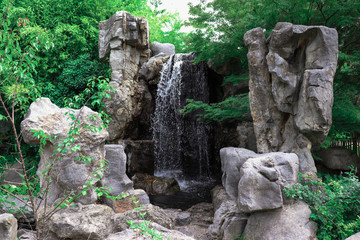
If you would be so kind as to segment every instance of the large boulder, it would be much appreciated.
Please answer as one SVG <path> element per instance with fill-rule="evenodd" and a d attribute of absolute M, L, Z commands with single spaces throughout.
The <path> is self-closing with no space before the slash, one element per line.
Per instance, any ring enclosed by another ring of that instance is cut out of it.
<path fill-rule="evenodd" d="M 335 29 L 322 26 L 312 26 L 294 25 L 290 23 L 277 23 L 268 40 L 265 39 L 264 29 L 256 28 L 249 31 L 244 35 L 245 44 L 249 47 L 248 57 L 250 77 L 249 85 L 250 89 L 250 106 L 254 124 L 254 128 L 257 141 L 257 149 L 259 153 L 276 152 L 293 152 L 297 154 L 300 160 L 300 172 L 316 172 L 316 168 L 310 151 L 312 147 L 320 146 L 325 139 L 330 129 L 332 121 L 333 90 L 332 86 L 337 64 L 338 48 L 338 35 Z"/>
<path fill-rule="evenodd" d="M 167 55 L 167 56 L 175 54 L 175 47 L 174 45 L 169 43 L 165 43 L 153 42 L 150 47 L 151 51 L 151 56 L 155 56 L 161 54 Z"/>
<path fill-rule="evenodd" d="M 313 240 L 317 239 L 316 234 L 317 227 L 315 223 L 310 220 L 311 211 L 307 204 L 302 202 L 298 202 L 292 205 L 287 205 L 282 208 L 276 210 L 263 212 L 253 213 L 249 218 L 244 233 L 243 239 L 270 240 L 268 239 L 285 240 L 293 239 L 300 240 Z"/>
<path fill-rule="evenodd" d="M 222 163 L 222 167 L 223 175 L 222 182 L 225 189 L 230 198 L 237 201 L 240 211 L 248 213 L 256 211 L 274 209 L 282 207 L 285 201 L 283 189 L 288 186 L 291 186 L 298 182 L 299 160 L 296 154 L 278 152 L 262 154 L 257 154 L 247 149 L 235 148 L 230 147 L 221 149 L 220 152 Z"/>
<path fill-rule="evenodd" d="M 17 238 L 17 228 L 18 226 L 16 218 L 11 214 L 5 213 L 0 215 L 0 239 L 5 240 L 16 240 Z"/>
<path fill-rule="evenodd" d="M 168 60 L 170 56 L 163 53 L 157 55 L 150 58 L 149 61 L 145 62 L 142 66 L 139 72 L 139 79 L 143 79 L 151 85 L 155 85 L 159 83 L 160 79 L 160 73 L 163 67 L 163 64 Z"/>
<path fill-rule="evenodd" d="M 107 206 L 103 205 L 92 204 L 88 205 L 80 205 L 76 207 L 71 207 L 67 209 L 56 212 L 49 220 L 44 223 L 50 234 L 54 235 L 60 239 L 79 239 L 100 240 L 105 239 L 108 235 L 112 233 L 114 228 L 111 218 L 114 214 L 113 210 Z"/>
<path fill-rule="evenodd" d="M 63 197 L 68 193 L 80 194 L 83 189 L 83 185 L 92 180 L 94 184 L 98 181 L 94 177 L 94 173 L 100 169 L 105 159 L 105 153 L 104 144 L 108 136 L 108 132 L 102 126 L 101 118 L 98 114 L 87 107 L 84 107 L 78 110 L 61 108 L 58 107 L 47 98 L 41 98 L 32 103 L 24 119 L 21 123 L 21 129 L 24 141 L 29 144 L 40 144 L 39 138 L 35 136 L 31 130 L 40 131 L 49 136 L 46 140 L 46 143 L 40 155 L 40 161 L 37 173 L 44 188 L 48 185 L 47 203 L 51 204 L 57 199 Z M 77 199 L 77 201 L 85 204 L 94 203 L 97 199 L 94 189 L 89 189 L 86 195 Z M 70 132 L 76 132 L 77 130 L 79 134 L 72 134 L 70 140 L 68 140 Z M 77 152 L 72 148 L 78 148 Z M 50 174 L 46 173 L 50 170 Z"/>
<path fill-rule="evenodd" d="M 221 167 L 223 173 L 222 178 L 222 183 L 227 193 L 231 199 L 236 200 L 238 195 L 238 184 L 240 180 L 240 170 L 242 166 L 248 158 L 257 156 L 253 151 L 241 148 L 228 147 L 220 149 Z"/>
<path fill-rule="evenodd" d="M 268 153 L 258 157 L 248 159 L 243 165 L 240 171 L 240 180 L 238 186 L 238 196 L 237 201 L 240 211 L 247 212 L 251 212 L 263 210 L 268 210 L 282 207 L 284 203 L 284 194 L 283 189 L 288 186 L 292 186 L 298 182 L 299 162 L 298 158 L 295 154 L 289 153 Z"/>
<path fill-rule="evenodd" d="M 138 80 L 138 74 L 139 68 L 143 62 L 147 61 L 150 55 L 149 44 L 149 29 L 148 22 L 144 17 L 140 18 L 135 17 L 124 11 L 119 11 L 106 21 L 99 22 L 99 56 L 101 60 L 106 61 L 109 56 L 111 71 L 111 80 L 110 85 L 114 88 L 114 92 L 111 92 L 111 99 L 105 100 L 106 110 L 112 117 L 109 126 L 110 140 L 112 140 L 126 136 L 136 137 L 138 133 L 136 127 L 144 115 L 150 116 L 152 109 L 146 105 L 151 102 L 151 96 L 144 82 Z"/>

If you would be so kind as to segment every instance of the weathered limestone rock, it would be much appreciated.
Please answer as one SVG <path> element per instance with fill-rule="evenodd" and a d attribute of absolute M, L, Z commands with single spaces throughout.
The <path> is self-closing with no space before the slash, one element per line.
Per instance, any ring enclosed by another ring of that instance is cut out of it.
<path fill-rule="evenodd" d="M 135 17 L 124 11 L 119 11 L 108 20 L 99 23 L 99 58 L 104 61 L 109 57 L 112 72 L 110 85 L 112 85 L 115 91 L 111 93 L 111 99 L 105 100 L 107 111 L 112 117 L 109 127 L 110 140 L 123 137 L 126 135 L 137 134 L 132 132 L 131 126 L 142 113 L 143 109 L 147 108 L 142 106 L 148 102 L 149 98 L 151 103 L 151 96 L 145 84 L 138 80 L 138 73 L 140 65 L 144 62 L 148 60 L 150 51 L 149 48 L 149 29 L 148 22 L 144 17 L 140 18 Z"/>
<path fill-rule="evenodd" d="M 316 172 L 314 161 L 310 153 L 311 146 L 320 146 L 328 134 L 332 121 L 331 110 L 333 102 L 333 80 L 336 69 L 338 52 L 338 36 L 336 30 L 321 26 L 312 26 L 294 25 L 290 23 L 278 23 L 266 41 L 263 29 L 257 28 L 248 31 L 244 36 L 245 42 L 249 47 L 248 57 L 250 76 L 250 106 L 254 124 L 254 128 L 257 141 L 257 149 L 259 153 L 276 152 L 293 152 L 297 154 L 300 160 L 300 172 Z"/>
<path fill-rule="evenodd" d="M 102 179 L 101 180 L 101 185 L 109 187 L 113 190 L 109 190 L 109 194 L 113 196 L 121 195 L 121 193 L 133 193 L 134 189 L 133 188 L 133 184 L 126 174 L 126 155 L 123 146 L 118 144 L 109 144 L 105 145 L 105 149 L 106 153 L 105 157 L 108 162 L 108 164 L 106 168 Z"/>
<path fill-rule="evenodd" d="M 165 43 L 153 42 L 151 45 L 150 50 L 151 48 L 151 56 L 155 56 L 162 53 L 163 54 L 169 56 L 175 54 L 175 47 L 174 45 L 169 43 Z"/>
<path fill-rule="evenodd" d="M 159 83 L 160 79 L 160 73 L 163 67 L 163 65 L 170 57 L 170 56 L 163 53 L 161 53 L 157 55 L 152 57 L 148 61 L 144 63 L 139 71 L 139 79 L 143 79 L 151 85 L 155 85 Z"/>
<path fill-rule="evenodd" d="M 37 237 L 36 232 L 34 231 L 32 231 L 24 229 L 19 229 L 17 236 L 18 234 L 18 240 L 38 240 Z"/>
<path fill-rule="evenodd" d="M 248 222 L 245 228 L 244 239 L 269 240 L 269 239 L 284 240 L 294 239 L 299 240 L 313 240 L 317 239 L 316 235 L 317 225 L 309 219 L 311 211 L 306 203 L 298 202 L 292 205 L 287 205 L 280 209 L 270 211 L 254 213 L 249 217 Z"/>
<path fill-rule="evenodd" d="M 45 134 L 51 136 L 47 140 L 46 144 L 40 154 L 40 161 L 37 173 L 40 178 L 41 184 L 49 184 L 49 192 L 46 203 L 51 204 L 57 199 L 62 197 L 68 192 L 73 191 L 78 195 L 82 190 L 82 186 L 92 178 L 96 184 L 93 174 L 100 166 L 105 158 L 104 143 L 108 136 L 108 132 L 103 128 L 99 131 L 94 131 L 87 126 L 93 126 L 96 128 L 100 128 L 102 124 L 100 116 L 95 112 L 85 106 L 79 110 L 69 109 L 61 109 L 54 104 L 47 98 L 41 98 L 32 103 L 24 119 L 21 123 L 22 134 L 25 142 L 29 144 L 40 144 L 39 139 L 33 136 L 32 129 L 38 131 L 42 130 Z M 79 130 L 80 135 L 73 135 L 74 140 L 69 147 L 60 146 L 63 149 L 67 149 L 67 151 L 58 152 L 53 156 L 60 143 L 68 137 L 69 132 L 72 128 L 72 123 L 76 120 L 80 122 L 75 125 Z M 94 190 L 89 190 L 87 195 L 76 200 L 85 204 L 96 202 L 97 198 Z M 44 172 L 49 171 L 49 166 L 51 166 L 50 182 L 45 180 Z M 72 152 L 71 148 L 79 145 L 80 150 Z M 89 161 L 82 161 L 78 159 L 81 158 L 89 158 Z M 75 119 L 71 119 L 71 114 Z"/>
<path fill-rule="evenodd" d="M 18 226 L 16 218 L 11 214 L 5 213 L 0 215 L 0 239 L 5 240 L 16 240 L 17 238 L 17 228 Z"/>
<path fill-rule="evenodd" d="M 243 165 L 240 171 L 240 180 L 238 186 L 238 196 L 237 201 L 240 211 L 245 212 L 251 212 L 263 210 L 268 210 L 282 207 L 284 202 L 282 189 L 289 185 L 291 186 L 298 182 L 299 161 L 297 155 L 290 153 L 281 153 L 270 153 L 261 155 L 247 160 Z"/>
<path fill-rule="evenodd" d="M 61 239 L 79 239 L 100 240 L 105 239 L 108 235 L 112 233 L 114 228 L 111 218 L 114 214 L 113 210 L 107 206 L 103 205 L 92 204 L 88 205 L 80 205 L 77 207 L 73 207 L 57 212 L 45 223 L 49 231 L 54 234 Z"/>
<path fill-rule="evenodd" d="M 240 148 L 228 147 L 220 149 L 220 155 L 222 168 L 222 184 L 225 188 L 226 192 L 232 200 L 236 200 L 238 196 L 238 184 L 240 180 L 240 169 L 247 159 L 257 156 L 254 152 L 246 149 Z"/>
<path fill-rule="evenodd" d="M 146 219 L 144 220 L 149 220 L 160 225 L 170 229 L 174 228 L 175 224 L 173 216 L 168 215 L 164 210 L 157 206 L 155 206 L 151 204 L 146 204 L 142 207 L 141 211 L 146 213 L 144 217 Z M 134 209 L 121 213 L 117 213 L 111 218 L 115 228 L 115 232 L 120 232 L 128 228 L 127 220 L 142 220 L 142 217 L 140 216 L 138 211 Z"/>
<path fill-rule="evenodd" d="M 195 205 L 194 205 L 185 211 L 181 212 L 184 213 L 189 213 L 190 215 L 190 223 L 186 225 L 182 226 L 177 226 L 175 229 L 195 239 L 202 240 L 209 240 L 208 236 L 207 235 L 207 231 L 209 227 L 213 222 L 214 211 L 213 210 L 213 204 L 209 203 L 202 202 Z"/>
<path fill-rule="evenodd" d="M 146 192 L 142 189 L 135 189 L 134 192 L 135 197 L 137 198 L 140 204 L 150 204 L 150 200 L 149 197 Z"/>
<path fill-rule="evenodd" d="M 282 207 L 285 200 L 283 196 L 283 188 L 289 185 L 291 186 L 298 182 L 299 160 L 296 154 L 278 152 L 262 154 L 257 154 L 247 149 L 235 148 L 230 147 L 221 149 L 220 152 L 222 163 L 222 168 L 223 174 L 222 183 L 231 200 L 236 200 L 240 211 L 248 213 L 256 211 L 275 209 Z"/>
<path fill-rule="evenodd" d="M 248 218 L 247 214 L 240 212 L 235 201 L 231 200 L 229 196 L 226 193 L 224 188 L 220 187 L 215 187 L 212 191 L 212 196 L 215 213 L 214 216 L 213 224 L 208 228 L 207 233 L 208 239 L 221 240 L 232 240 L 241 235 L 244 230 Z M 220 206 L 216 206 L 220 203 Z"/>
<path fill-rule="evenodd" d="M 322 165 L 330 169 L 337 170 L 348 171 L 350 170 L 349 166 L 352 166 L 356 168 L 356 169 L 360 169 L 360 159 L 354 151 L 341 147 L 333 147 L 322 150 L 313 153 L 317 156 L 321 158 L 322 159 L 317 161 L 317 162 Z"/>

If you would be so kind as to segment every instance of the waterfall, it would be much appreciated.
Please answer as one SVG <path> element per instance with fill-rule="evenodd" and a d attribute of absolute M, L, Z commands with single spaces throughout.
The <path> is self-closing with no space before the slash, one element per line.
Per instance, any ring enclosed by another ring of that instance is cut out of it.
<path fill-rule="evenodd" d="M 204 124 L 197 121 L 194 113 L 184 116 L 179 114 L 179 110 L 186 104 L 186 99 L 193 99 L 205 102 L 209 102 L 209 92 L 206 73 L 206 67 L 204 63 L 193 64 L 194 54 L 177 54 L 172 56 L 164 65 L 161 74 L 160 81 L 158 85 L 154 114 L 152 123 L 154 144 L 155 164 L 155 175 L 162 176 L 175 177 L 179 182 L 181 187 L 181 180 L 199 180 L 209 177 L 209 158 L 208 154 L 209 146 L 209 127 Z"/>

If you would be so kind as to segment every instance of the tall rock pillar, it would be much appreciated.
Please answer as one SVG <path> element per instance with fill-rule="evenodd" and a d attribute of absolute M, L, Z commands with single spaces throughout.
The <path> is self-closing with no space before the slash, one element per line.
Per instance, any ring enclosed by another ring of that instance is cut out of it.
<path fill-rule="evenodd" d="M 281 22 L 275 26 L 268 39 L 265 39 L 264 30 L 260 28 L 256 28 L 249 31 L 244 35 L 245 44 L 249 47 L 248 58 L 250 77 L 250 106 L 253 119 L 258 151 L 259 153 L 278 152 L 293 152 L 298 155 L 300 162 L 300 172 L 316 172 L 315 164 L 310 152 L 311 148 L 321 145 L 329 132 L 332 122 L 333 88 L 333 80 L 337 65 L 338 49 L 338 35 L 335 29 L 322 26 L 307 26 Z"/>
<path fill-rule="evenodd" d="M 109 19 L 99 23 L 99 58 L 104 61 L 109 61 L 111 68 L 111 84 L 115 91 L 112 95 L 111 99 L 104 101 L 107 107 L 107 111 L 112 117 L 109 127 L 109 139 L 113 140 L 118 138 L 122 138 L 127 134 L 127 130 L 133 125 L 136 118 L 139 117 L 143 109 L 143 104 L 144 98 L 152 97 L 148 93 L 146 86 L 138 80 L 138 72 L 142 63 L 148 60 L 150 55 L 149 44 L 149 30 L 148 21 L 143 17 L 139 18 L 135 17 L 124 11 L 119 11 Z"/>

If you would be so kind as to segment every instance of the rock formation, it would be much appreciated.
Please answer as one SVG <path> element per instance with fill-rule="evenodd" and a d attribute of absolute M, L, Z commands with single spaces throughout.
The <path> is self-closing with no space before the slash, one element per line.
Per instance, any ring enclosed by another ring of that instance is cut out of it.
<path fill-rule="evenodd" d="M 311 211 L 307 204 L 303 202 L 296 202 L 295 204 L 283 206 L 283 208 L 272 211 L 254 213 L 249 218 L 244 233 L 244 239 L 269 240 L 267 239 L 286 240 L 292 239 L 301 240 L 317 240 L 316 233 L 317 228 L 316 223 L 309 220 L 311 213 Z"/>
<path fill-rule="evenodd" d="M 155 56 L 161 54 L 163 54 L 169 56 L 175 54 L 175 46 L 173 44 L 167 43 L 152 42 L 150 49 L 151 49 L 151 56 Z"/>
<path fill-rule="evenodd" d="M 310 151 L 312 146 L 320 146 L 328 134 L 332 121 L 331 111 L 333 102 L 333 80 L 336 69 L 338 52 L 338 36 L 336 30 L 322 26 L 312 26 L 294 25 L 290 23 L 278 23 L 267 40 L 265 39 L 264 30 L 260 28 L 251 29 L 244 36 L 245 43 L 249 48 L 248 57 L 250 76 L 250 104 L 257 144 L 258 152 L 262 153 L 273 152 L 293 152 L 297 154 L 300 160 L 300 172 L 315 172 L 316 170 Z"/>
<path fill-rule="evenodd" d="M 232 200 L 237 200 L 238 209 L 242 212 L 249 213 L 258 211 L 262 211 L 274 209 L 282 207 L 286 201 L 284 197 L 283 189 L 288 186 L 292 186 L 298 182 L 299 160 L 296 154 L 276 152 L 276 153 L 257 154 L 249 150 L 245 149 L 228 147 L 221 149 L 220 153 L 222 164 L 222 168 L 223 174 L 222 183 L 227 193 Z"/>
<path fill-rule="evenodd" d="M 104 143 L 108 136 L 108 132 L 103 128 L 100 116 L 95 112 L 85 106 L 79 110 L 60 108 L 55 105 L 47 98 L 41 98 L 32 103 L 24 119 L 21 123 L 21 130 L 25 142 L 29 144 L 40 144 L 39 138 L 34 136 L 34 133 L 30 130 L 42 131 L 51 138 L 46 138 L 46 144 L 40 154 L 40 161 L 37 173 L 40 179 L 41 185 L 45 187 L 49 184 L 47 203 L 51 204 L 57 199 L 72 191 L 78 194 L 82 191 L 82 186 L 91 179 L 96 183 L 93 175 L 105 159 L 105 154 Z M 90 189 L 87 195 L 77 200 L 85 204 L 94 203 L 97 199 L 96 193 Z M 79 129 L 79 134 L 72 135 L 74 141 L 62 142 L 69 137 L 69 130 Z M 50 179 L 45 181 L 45 176 L 50 169 Z M 81 147 L 77 152 L 70 149 L 77 146 Z M 88 159 L 88 161 L 80 161 L 79 157 Z M 94 128 L 99 128 L 99 131 L 94 131 Z M 68 142 L 70 145 L 64 145 Z M 57 151 L 60 146 L 60 152 Z M 93 129 L 89 126 L 94 126 Z"/>
<path fill-rule="evenodd" d="M 5 240 L 16 240 L 17 238 L 17 232 L 18 224 L 16 218 L 11 214 L 5 213 L 0 215 L 0 239 Z"/>
<path fill-rule="evenodd" d="M 105 61 L 109 58 L 111 69 L 111 84 L 116 92 L 111 92 L 111 99 L 104 101 L 107 107 L 106 111 L 113 117 L 109 125 L 109 139 L 112 140 L 119 138 L 130 137 L 135 137 L 139 134 L 132 126 L 141 119 L 145 122 L 144 116 L 140 117 L 144 110 L 147 112 L 148 117 L 153 110 L 147 106 L 146 108 L 146 103 L 151 103 L 151 96 L 144 82 L 138 80 L 138 72 L 141 64 L 148 60 L 150 56 L 149 41 L 149 29 L 148 22 L 144 17 L 140 18 L 135 17 L 124 11 L 119 11 L 108 20 L 99 23 L 99 56 L 101 60 Z"/>
<path fill-rule="evenodd" d="M 102 186 L 111 188 L 108 193 L 113 196 L 117 196 L 123 193 L 132 194 L 134 190 L 132 181 L 128 177 L 126 174 L 126 163 L 127 157 L 125 153 L 122 145 L 116 144 L 106 144 L 105 147 L 106 153 L 105 157 L 108 162 L 102 179 L 101 178 L 101 182 Z"/>

